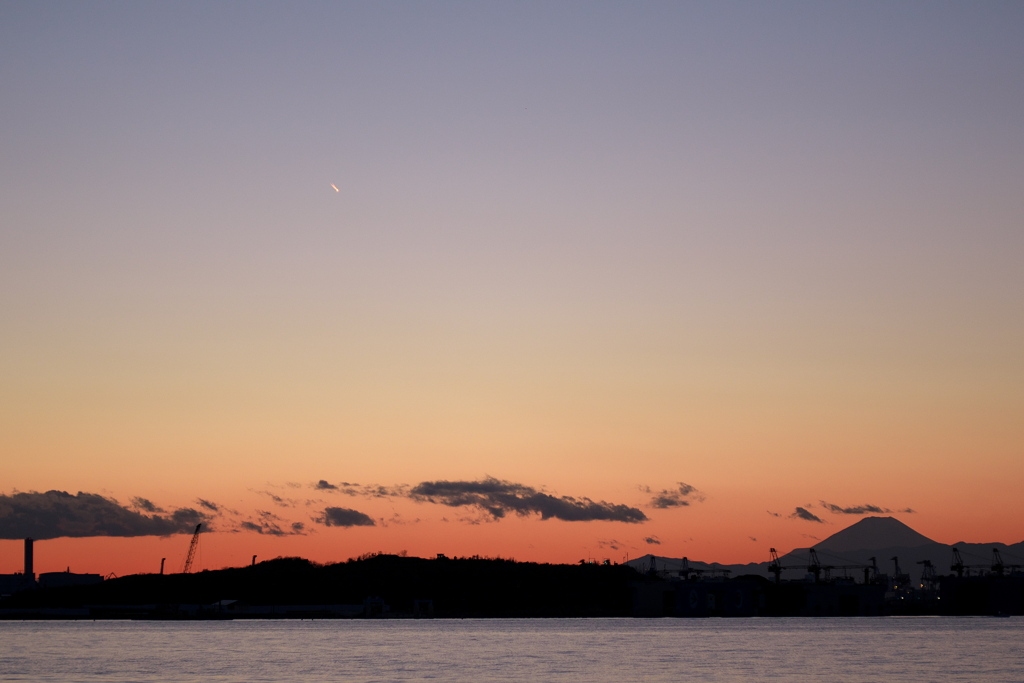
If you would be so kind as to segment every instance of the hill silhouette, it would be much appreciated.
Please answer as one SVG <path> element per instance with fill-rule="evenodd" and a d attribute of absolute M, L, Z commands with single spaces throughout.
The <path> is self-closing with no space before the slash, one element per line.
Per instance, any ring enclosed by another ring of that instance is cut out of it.
<path fill-rule="evenodd" d="M 248 567 L 169 575 L 131 575 L 92 585 L 35 590 L 18 593 L 0 603 L 0 607 L 33 608 L 116 606 L 124 615 L 144 614 L 151 619 L 165 610 L 176 614 L 181 604 L 208 606 L 224 602 L 269 606 L 305 605 L 310 606 L 362 605 L 377 600 L 394 614 L 413 615 L 427 602 L 431 615 L 447 617 L 558 617 L 627 616 L 630 609 L 630 582 L 644 579 L 630 568 L 622 565 L 554 565 L 485 558 L 435 559 L 378 555 L 342 563 L 322 565 L 300 558 L 279 558 Z"/>

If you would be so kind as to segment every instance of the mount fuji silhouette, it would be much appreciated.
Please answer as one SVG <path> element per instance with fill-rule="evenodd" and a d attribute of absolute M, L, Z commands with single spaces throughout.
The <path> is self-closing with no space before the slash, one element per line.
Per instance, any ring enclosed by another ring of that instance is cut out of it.
<path fill-rule="evenodd" d="M 851 526 L 832 535 L 813 546 L 816 550 L 840 553 L 867 550 L 878 550 L 901 547 L 910 549 L 937 543 L 892 517 L 867 517 Z"/>
<path fill-rule="evenodd" d="M 1024 566 L 1024 542 L 1008 545 L 1001 543 L 973 543 L 959 542 L 953 545 L 937 542 L 921 534 L 894 517 L 866 517 L 810 547 L 794 549 L 779 558 L 784 571 L 783 578 L 801 578 L 807 570 L 810 560 L 810 548 L 814 549 L 822 564 L 831 565 L 844 572 L 854 566 L 863 566 L 875 563 L 884 572 L 919 574 L 925 562 L 930 562 L 938 574 L 950 573 L 952 558 L 952 548 L 957 547 L 965 562 L 977 571 L 992 564 L 993 548 L 999 549 L 1008 563 Z M 733 577 L 741 575 L 757 575 L 769 577 L 768 562 L 730 565 L 648 555 L 626 562 L 640 571 L 649 571 L 652 567 L 660 572 L 674 573 L 686 568 L 703 572 L 726 572 Z"/>
<path fill-rule="evenodd" d="M 853 566 L 874 563 L 885 573 L 909 573 L 916 578 L 929 562 L 938 574 L 949 574 L 952 568 L 952 549 L 956 546 L 967 565 L 974 571 L 985 571 L 993 565 L 993 550 L 997 549 L 1006 559 L 1007 563 L 1024 564 L 1024 543 L 1009 545 L 1002 543 L 969 543 L 961 542 L 951 545 L 934 541 L 892 517 L 868 517 L 812 546 L 822 563 L 839 567 L 842 572 Z M 790 576 L 805 569 L 809 563 L 810 548 L 793 549 L 781 559 L 781 565 L 790 569 Z"/>

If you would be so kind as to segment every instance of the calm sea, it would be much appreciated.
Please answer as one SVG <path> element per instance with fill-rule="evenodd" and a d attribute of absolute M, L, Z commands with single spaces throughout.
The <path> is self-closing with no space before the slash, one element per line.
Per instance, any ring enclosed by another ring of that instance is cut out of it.
<path fill-rule="evenodd" d="M 0 622 L 0 681 L 173 682 L 448 681 L 722 681 L 931 682 L 935 681 L 1024 682 L 1024 618 L 931 618 L 700 619 L 476 620 L 146 622 L 75 621 Z"/>

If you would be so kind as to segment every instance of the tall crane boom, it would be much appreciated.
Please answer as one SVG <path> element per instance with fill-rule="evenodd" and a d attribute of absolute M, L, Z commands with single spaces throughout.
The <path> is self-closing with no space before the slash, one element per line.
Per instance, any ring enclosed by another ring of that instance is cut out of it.
<path fill-rule="evenodd" d="M 993 556 L 993 560 L 991 570 L 993 574 L 999 575 L 1003 575 L 1005 568 L 1001 555 L 998 548 L 992 548 Z"/>
<path fill-rule="evenodd" d="M 187 556 L 184 564 L 183 573 L 190 573 L 198 543 L 201 527 L 201 523 L 197 524 L 193 535 L 191 541 Z"/>
<path fill-rule="evenodd" d="M 952 550 L 953 558 L 953 562 L 950 570 L 956 572 L 958 577 L 962 577 L 965 567 L 961 556 L 957 547 L 953 547 Z"/>
<path fill-rule="evenodd" d="M 783 568 L 780 563 L 780 559 L 776 550 L 773 546 L 770 550 L 770 560 L 768 568 L 768 571 L 774 575 L 775 579 L 775 583 L 780 583 L 781 572 Z"/>
<path fill-rule="evenodd" d="M 827 568 L 822 566 L 819 560 L 815 549 L 813 547 L 809 549 L 809 560 L 807 568 L 807 572 L 813 575 L 815 583 L 819 583 L 822 570 L 827 570 L 832 568 Z"/>

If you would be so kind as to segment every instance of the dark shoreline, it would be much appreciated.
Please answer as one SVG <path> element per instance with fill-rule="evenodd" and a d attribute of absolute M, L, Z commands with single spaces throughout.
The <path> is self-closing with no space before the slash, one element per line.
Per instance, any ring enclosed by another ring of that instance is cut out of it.
<path fill-rule="evenodd" d="M 248 567 L 168 575 L 133 575 L 83 585 L 31 588 L 0 599 L 0 620 L 50 619 L 101 620 L 172 620 L 420 618 L 751 617 L 934 615 L 1024 615 L 1024 574 L 939 578 L 927 589 L 895 593 L 884 584 L 847 581 L 773 581 L 753 575 L 730 578 L 681 579 L 640 572 L 626 565 L 553 565 L 478 558 L 431 559 L 378 555 L 342 563 L 322 565 L 299 558 L 280 558 Z"/>

